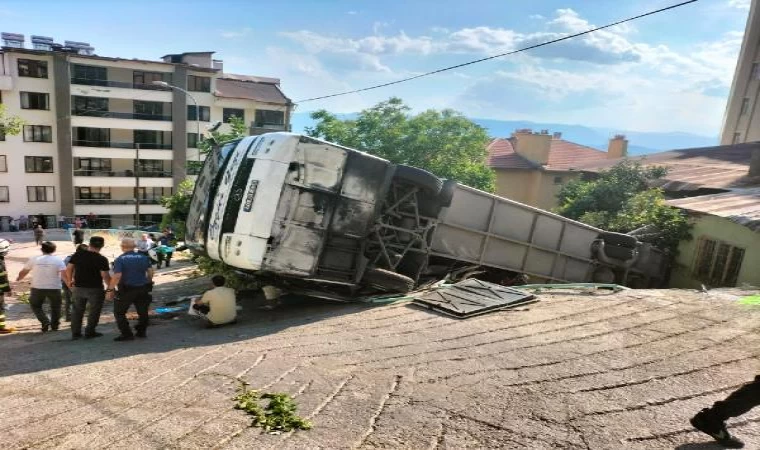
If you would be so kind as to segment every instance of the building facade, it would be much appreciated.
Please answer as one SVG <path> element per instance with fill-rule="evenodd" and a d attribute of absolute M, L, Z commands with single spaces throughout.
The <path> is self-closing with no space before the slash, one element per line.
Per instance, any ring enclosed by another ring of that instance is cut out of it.
<path fill-rule="evenodd" d="M 143 225 L 158 223 L 165 210 L 158 201 L 169 194 L 188 176 L 186 163 L 202 159 L 197 150 L 198 137 L 212 122 L 223 121 L 222 132 L 232 116 L 243 118 L 252 134 L 288 130 L 292 102 L 281 92 L 278 79 L 224 74 L 221 61 L 212 59 L 213 52 L 197 52 L 163 56 L 160 62 L 95 56 L 89 44 L 67 42 L 67 46 L 52 44 L 52 39 L 33 36 L 34 49 L 23 48 L 23 36 L 3 33 L 4 45 L 0 54 L 0 99 L 8 115 L 21 117 L 25 122 L 21 135 L 0 137 L 0 231 L 21 216 L 44 215 L 51 226 L 59 214 L 68 217 L 96 215 L 100 226 L 132 225 L 138 222 Z"/>
<path fill-rule="evenodd" d="M 721 145 L 737 144 L 747 142 L 760 141 L 760 13 L 758 9 L 758 0 L 752 0 L 742 44 L 726 109 L 721 137 Z"/>
<path fill-rule="evenodd" d="M 511 137 L 494 139 L 487 147 L 489 167 L 496 171 L 496 194 L 538 208 L 550 210 L 558 206 L 558 195 L 562 187 L 582 174 L 578 167 L 596 161 L 626 157 L 628 141 L 621 134 L 610 140 L 607 152 L 578 144 L 562 139 L 561 133 L 550 134 L 547 130 L 537 132 L 527 129 L 514 131 Z"/>

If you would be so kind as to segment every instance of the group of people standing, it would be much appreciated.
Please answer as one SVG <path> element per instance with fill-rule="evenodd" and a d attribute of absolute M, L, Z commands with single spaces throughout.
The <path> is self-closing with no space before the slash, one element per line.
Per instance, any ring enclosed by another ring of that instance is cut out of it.
<path fill-rule="evenodd" d="M 108 259 L 100 253 L 105 244 L 103 237 L 92 236 L 88 245 L 80 244 L 65 262 L 54 255 L 57 246 L 48 240 L 41 244 L 42 256 L 30 258 L 18 276 L 17 281 L 23 280 L 31 272 L 32 278 L 29 301 L 31 308 L 41 325 L 41 332 L 58 331 L 60 323 L 62 300 L 61 288 L 66 285 L 67 300 L 64 304 L 66 319 L 70 319 L 72 340 L 97 338 L 104 335 L 96 330 L 105 300 L 114 301 L 114 315 L 120 334 L 114 341 L 128 341 L 138 337 L 145 337 L 148 325 L 148 310 L 150 305 L 154 271 L 150 259 L 145 255 L 136 251 L 136 242 L 132 239 L 122 239 L 121 244 L 122 254 L 115 259 L 111 273 Z M 138 322 L 133 333 L 125 314 L 133 304 L 138 315 Z M 49 318 L 43 309 L 43 303 L 48 300 L 51 313 Z M 86 324 L 83 331 L 84 313 L 89 310 Z"/>

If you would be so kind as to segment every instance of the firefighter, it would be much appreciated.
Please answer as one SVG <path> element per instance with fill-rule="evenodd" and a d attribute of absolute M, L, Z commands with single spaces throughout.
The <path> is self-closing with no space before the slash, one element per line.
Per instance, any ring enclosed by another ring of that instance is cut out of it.
<path fill-rule="evenodd" d="M 4 299 L 5 295 L 10 293 L 11 289 L 6 268 L 4 259 L 11 246 L 11 242 L 4 239 L 0 239 L 0 334 L 8 334 L 14 332 L 14 328 L 6 326 L 5 319 L 5 306 Z"/>

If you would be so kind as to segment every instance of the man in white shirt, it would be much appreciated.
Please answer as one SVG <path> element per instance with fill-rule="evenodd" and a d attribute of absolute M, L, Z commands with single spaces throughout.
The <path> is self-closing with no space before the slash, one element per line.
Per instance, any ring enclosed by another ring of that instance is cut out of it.
<path fill-rule="evenodd" d="M 31 272 L 32 276 L 31 290 L 29 300 L 30 305 L 35 315 L 41 324 L 43 334 L 51 329 L 56 332 L 59 328 L 62 298 L 61 296 L 62 280 L 66 267 L 62 259 L 52 255 L 56 250 L 56 245 L 48 240 L 41 244 L 42 255 L 29 259 L 15 281 L 20 281 Z M 47 298 L 50 302 L 51 317 L 49 319 L 43 309 L 43 304 Z"/>
<path fill-rule="evenodd" d="M 145 233 L 141 235 L 141 239 L 136 242 L 136 247 L 138 252 L 142 253 L 147 254 L 149 250 L 153 247 L 153 242 L 148 234 Z"/>
<path fill-rule="evenodd" d="M 220 275 L 212 276 L 212 281 L 214 288 L 204 293 L 202 297 L 195 302 L 193 308 L 206 318 L 209 327 L 214 327 L 236 322 L 236 314 L 237 310 L 235 290 L 224 286 L 226 281 L 224 277 Z"/>

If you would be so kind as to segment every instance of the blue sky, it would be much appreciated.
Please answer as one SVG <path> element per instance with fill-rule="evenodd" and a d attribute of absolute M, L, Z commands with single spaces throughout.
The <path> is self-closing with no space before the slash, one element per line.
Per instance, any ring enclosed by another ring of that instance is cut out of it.
<path fill-rule="evenodd" d="M 381 83 L 513 49 L 672 4 L 677 0 L 614 1 L 610 0 L 456 0 L 372 1 L 368 0 L 219 1 L 118 1 L 3 0 L 0 4 L 1 31 L 46 35 L 57 40 L 89 41 L 100 55 L 155 59 L 167 53 L 214 50 L 225 63 L 225 72 L 280 77 L 285 93 L 295 100 Z M 432 108 L 455 108 L 471 117 L 576 124 L 610 128 L 621 131 L 683 131 L 716 136 L 720 126 L 748 11 L 750 0 L 701 0 L 694 4 L 547 48 L 495 60 L 389 88 L 322 101 L 298 104 L 299 112 L 323 108 L 336 112 L 354 112 L 394 95 L 402 98 L 416 111 Z"/>

